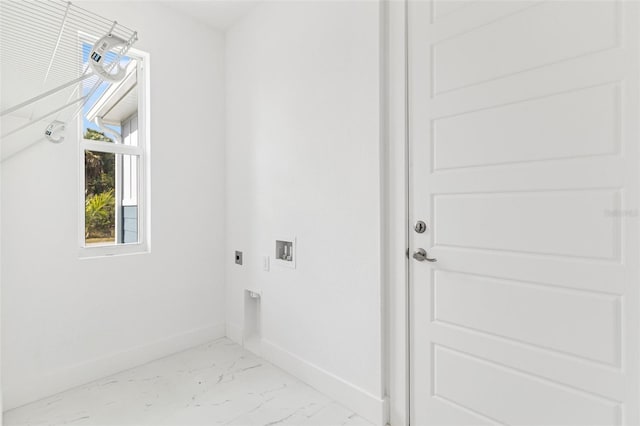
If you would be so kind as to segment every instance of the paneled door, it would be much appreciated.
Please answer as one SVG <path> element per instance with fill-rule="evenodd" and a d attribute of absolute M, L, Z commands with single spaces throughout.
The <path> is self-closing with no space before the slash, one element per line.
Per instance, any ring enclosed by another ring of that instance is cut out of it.
<path fill-rule="evenodd" d="M 521 425 L 639 425 L 639 304 L 639 172 L 639 26 L 638 1 L 496 1 L 408 1 L 408 93 L 410 168 L 410 232 L 411 416 L 412 426 L 498 424 Z"/>

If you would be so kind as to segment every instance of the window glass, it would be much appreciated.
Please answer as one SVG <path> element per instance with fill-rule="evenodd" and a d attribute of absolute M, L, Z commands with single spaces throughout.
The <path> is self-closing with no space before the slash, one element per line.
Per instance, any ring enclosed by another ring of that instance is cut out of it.
<path fill-rule="evenodd" d="M 127 244 L 139 242 L 139 156 L 86 150 L 85 151 L 85 245 Z"/>
<path fill-rule="evenodd" d="M 116 155 L 112 153 L 100 152 L 85 150 L 85 245 L 114 243 L 116 234 L 115 229 L 116 197 Z"/>
<path fill-rule="evenodd" d="M 89 78 L 81 83 L 81 90 L 87 101 L 83 106 L 81 119 L 79 125 L 81 134 L 79 148 L 82 161 L 81 169 L 82 199 L 81 214 L 83 220 L 78 224 L 80 231 L 80 257 L 124 253 L 136 253 L 148 250 L 149 237 L 145 226 L 149 213 L 145 193 L 147 187 L 144 181 L 149 169 L 144 128 L 148 119 L 143 112 L 147 110 L 144 104 L 146 85 L 145 54 L 137 52 L 121 59 L 120 65 L 126 69 L 125 78 L 117 82 L 100 82 L 95 78 Z M 82 62 L 85 67 L 92 47 L 89 43 L 82 43 Z M 118 56 L 111 53 L 107 57 L 107 63 Z"/>
<path fill-rule="evenodd" d="M 83 133 L 88 134 L 94 140 L 113 143 L 122 143 L 122 117 L 134 114 L 137 110 L 137 84 L 136 61 L 130 57 L 124 55 L 120 60 L 120 66 L 127 70 L 125 79 L 115 84 L 111 84 L 105 81 L 99 82 L 98 77 L 92 77 L 83 81 L 82 88 L 82 95 L 90 97 L 83 107 Z M 82 43 L 82 63 L 83 69 L 87 69 L 89 56 L 93 45 L 86 43 Z M 106 55 L 105 64 L 114 61 L 117 57 L 116 53 L 110 52 Z"/>

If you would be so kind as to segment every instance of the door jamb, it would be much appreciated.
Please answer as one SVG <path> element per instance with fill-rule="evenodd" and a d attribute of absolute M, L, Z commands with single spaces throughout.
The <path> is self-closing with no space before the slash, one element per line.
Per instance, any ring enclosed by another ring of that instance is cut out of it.
<path fill-rule="evenodd" d="M 408 120 L 408 43 L 407 18 L 408 0 L 384 0 L 386 4 L 385 23 L 385 68 L 383 73 L 386 102 L 386 132 L 387 148 L 383 158 L 386 177 L 384 181 L 387 207 L 385 232 L 387 245 L 386 292 L 387 317 L 385 330 L 387 351 L 386 391 L 389 398 L 389 417 L 391 426 L 410 426 L 410 368 L 409 277 L 409 261 L 408 257 L 409 237 L 409 155 Z"/>

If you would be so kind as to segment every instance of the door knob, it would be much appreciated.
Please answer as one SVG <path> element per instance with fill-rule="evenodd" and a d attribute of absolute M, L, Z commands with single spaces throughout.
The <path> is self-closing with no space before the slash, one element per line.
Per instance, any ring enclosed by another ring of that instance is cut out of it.
<path fill-rule="evenodd" d="M 435 258 L 429 258 L 425 249 L 421 248 L 418 249 L 418 250 L 413 253 L 413 258 L 421 262 L 427 260 L 425 261 L 431 262 L 435 262 L 438 260 Z"/>

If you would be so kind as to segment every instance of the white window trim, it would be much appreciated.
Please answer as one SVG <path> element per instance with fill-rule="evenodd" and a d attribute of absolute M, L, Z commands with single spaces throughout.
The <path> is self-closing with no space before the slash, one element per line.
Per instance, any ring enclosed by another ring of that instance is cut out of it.
<path fill-rule="evenodd" d="M 138 87 L 138 146 L 133 146 L 88 140 L 84 139 L 83 135 L 82 114 L 78 116 L 78 198 L 78 252 L 79 258 L 93 258 L 122 255 L 150 253 L 150 174 L 149 170 L 150 158 L 149 142 L 150 138 L 150 125 L 149 54 L 135 49 L 129 49 L 127 56 L 137 59 Z M 138 225 L 139 243 L 95 245 L 85 247 L 85 190 L 84 185 L 85 161 L 84 150 L 139 156 L 138 183 Z"/>

